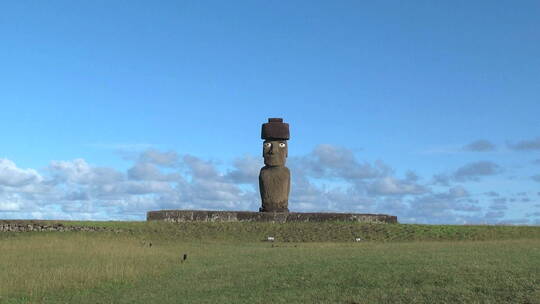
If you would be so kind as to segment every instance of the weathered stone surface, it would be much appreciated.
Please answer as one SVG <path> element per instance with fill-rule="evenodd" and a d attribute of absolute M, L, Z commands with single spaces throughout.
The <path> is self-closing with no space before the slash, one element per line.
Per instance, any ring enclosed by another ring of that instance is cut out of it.
<path fill-rule="evenodd" d="M 283 166 L 273 166 L 275 167 L 265 166 L 260 170 L 259 179 L 259 185 L 262 204 L 260 211 L 265 212 L 288 212 L 288 198 L 290 190 L 290 172 L 288 168 Z"/>
<path fill-rule="evenodd" d="M 259 179 L 259 187 L 262 204 L 260 211 L 265 212 L 288 212 L 288 199 L 290 191 L 290 171 L 285 165 L 288 154 L 288 148 L 287 139 L 289 139 L 289 126 L 280 118 L 268 118 L 269 122 L 262 125 L 261 137 L 265 140 L 263 144 L 263 156 L 265 166 L 260 170 Z"/>
<path fill-rule="evenodd" d="M 283 212 L 259 212 L 237 211 L 217 211 L 195 210 L 162 210 L 160 211 L 151 211 L 147 212 L 147 220 L 152 221 L 185 222 L 197 221 L 208 222 L 273 222 L 277 223 L 294 222 L 312 222 L 335 221 L 347 221 L 369 223 L 397 223 L 397 216 L 378 214 L 337 213 L 305 213 Z"/>
<path fill-rule="evenodd" d="M 287 123 L 283 123 L 283 118 L 269 118 L 267 123 L 263 123 L 261 130 L 261 139 L 270 140 L 288 140 L 290 136 L 289 131 L 289 126 Z"/>
<path fill-rule="evenodd" d="M 81 226 L 66 226 L 60 223 L 53 221 L 46 221 L 24 220 L 0 220 L 0 232 L 29 232 L 34 231 L 38 232 L 43 231 L 56 231 L 60 232 L 69 231 L 109 231 L 114 229 L 103 227 Z"/>

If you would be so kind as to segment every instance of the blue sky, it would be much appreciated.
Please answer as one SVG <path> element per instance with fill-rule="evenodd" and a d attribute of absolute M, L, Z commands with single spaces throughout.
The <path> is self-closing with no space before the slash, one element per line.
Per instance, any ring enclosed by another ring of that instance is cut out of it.
<path fill-rule="evenodd" d="M 0 101 L 2 110 L 0 152 L 0 218 L 131 219 L 144 219 L 146 211 L 169 208 L 257 210 L 260 204 L 256 185 L 258 170 L 262 166 L 260 126 L 269 117 L 281 117 L 292 126 L 288 163 L 294 179 L 289 205 L 291 211 L 325 211 L 387 213 L 397 215 L 401 222 L 464 224 L 495 223 L 540 225 L 540 56 L 540 4 L 536 1 L 376 1 L 203 1 L 1 1 L 0 6 Z"/>

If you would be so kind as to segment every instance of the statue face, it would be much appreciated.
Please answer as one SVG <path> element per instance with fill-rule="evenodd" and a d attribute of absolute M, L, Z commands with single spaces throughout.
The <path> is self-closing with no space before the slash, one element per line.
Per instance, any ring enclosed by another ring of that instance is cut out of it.
<path fill-rule="evenodd" d="M 263 144 L 263 153 L 264 161 L 265 165 L 270 166 L 285 166 L 286 158 L 288 154 L 287 140 L 265 140 Z"/>

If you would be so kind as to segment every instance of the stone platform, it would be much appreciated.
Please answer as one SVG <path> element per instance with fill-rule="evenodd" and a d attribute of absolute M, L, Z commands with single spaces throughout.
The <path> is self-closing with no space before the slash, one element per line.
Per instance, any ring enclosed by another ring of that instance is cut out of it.
<path fill-rule="evenodd" d="M 187 222 L 192 222 L 196 221 L 201 222 L 273 222 L 277 223 L 294 222 L 314 222 L 337 221 L 357 222 L 368 223 L 397 223 L 397 217 L 392 215 L 378 214 L 339 213 L 298 213 L 294 212 L 286 213 L 259 212 L 239 211 L 216 211 L 194 210 L 161 210 L 159 211 L 151 211 L 147 212 L 147 221 Z"/>

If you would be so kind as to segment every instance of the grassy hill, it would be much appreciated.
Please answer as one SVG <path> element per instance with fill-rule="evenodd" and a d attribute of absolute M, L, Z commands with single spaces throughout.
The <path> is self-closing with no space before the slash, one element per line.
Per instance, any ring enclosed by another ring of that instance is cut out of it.
<path fill-rule="evenodd" d="M 65 225 L 108 227 L 108 232 L 50 232 L 0 233 L 0 303 L 540 303 L 540 227 L 490 226 L 443 226 L 391 224 L 319 223 L 202 223 L 124 222 L 61 222 Z M 273 243 L 262 241 L 272 235 L 277 240 Z M 363 238 L 361 242 L 354 242 L 355 237 Z M 188 259 L 182 261 L 184 253 Z"/>
<path fill-rule="evenodd" d="M 279 224 L 263 222 L 240 222 L 236 223 L 224 222 L 190 222 L 178 223 L 156 222 L 61 222 L 65 225 L 82 226 L 107 227 L 111 229 L 142 236 L 184 240 L 213 240 L 254 242 L 264 240 L 269 236 L 274 236 L 276 241 L 285 242 L 349 242 L 359 238 L 366 241 L 438 241 L 450 240 L 454 241 L 469 240 L 501 240 L 527 238 L 540 238 L 540 227 L 532 226 L 490 226 L 486 225 L 472 226 L 444 225 L 383 224 L 367 224 L 348 222 L 328 222 L 316 223 L 312 222 Z"/>

